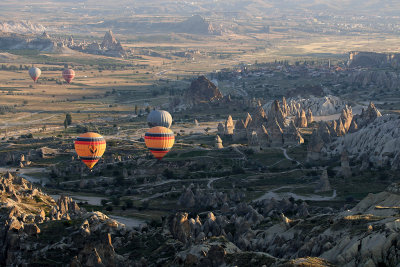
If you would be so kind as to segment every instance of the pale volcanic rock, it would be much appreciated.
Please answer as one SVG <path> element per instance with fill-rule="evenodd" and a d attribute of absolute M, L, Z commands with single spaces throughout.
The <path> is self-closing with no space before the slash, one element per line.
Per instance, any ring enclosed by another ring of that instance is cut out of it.
<path fill-rule="evenodd" d="M 299 131 L 295 125 L 296 124 L 292 121 L 290 121 L 290 123 L 288 127 L 284 129 L 283 140 L 285 145 L 296 145 L 304 143 L 304 140 Z"/>
<path fill-rule="evenodd" d="M 282 101 L 281 108 L 284 116 L 286 117 L 290 115 L 290 109 L 287 103 L 287 101 L 285 97 L 282 97 Z"/>
<path fill-rule="evenodd" d="M 386 163 L 393 164 L 400 153 L 399 146 L 400 148 L 400 119 L 398 115 L 385 115 L 377 118 L 373 122 L 353 133 L 349 133 L 344 136 L 337 139 L 329 146 L 334 149 L 328 149 L 326 150 L 328 154 L 340 154 L 345 149 L 349 154 L 354 156 L 356 159 L 360 159 L 362 155 L 367 154 L 369 157 L 369 161 L 373 163 L 376 166 L 381 166 Z"/>
<path fill-rule="evenodd" d="M 314 123 L 314 119 L 311 109 L 309 108 L 307 112 L 306 119 L 307 117 L 307 123 L 308 125 L 312 123 L 313 121 Z"/>
<path fill-rule="evenodd" d="M 234 130 L 235 126 L 231 115 L 230 114 L 225 122 L 224 127 L 224 134 L 227 135 L 233 135 Z"/>
<path fill-rule="evenodd" d="M 245 124 L 243 121 L 244 120 L 237 120 L 233 131 L 233 139 L 234 141 L 238 141 L 246 139 L 247 135 L 247 132 Z"/>
<path fill-rule="evenodd" d="M 283 131 L 278 122 L 276 118 L 270 125 L 268 128 L 268 132 L 271 140 L 271 146 L 282 146 L 284 142 L 283 133 Z"/>
<path fill-rule="evenodd" d="M 346 106 L 347 102 L 342 100 L 338 97 L 330 95 L 323 97 L 317 97 L 311 96 L 306 99 L 298 97 L 299 98 L 293 98 L 286 100 L 288 109 L 289 113 L 285 116 L 293 115 L 291 116 L 296 116 L 297 112 L 302 110 L 300 109 L 309 110 L 309 108 L 314 116 L 326 116 L 336 114 L 340 112 Z M 264 109 L 269 110 L 274 103 L 274 101 L 271 101 L 264 105 Z M 281 108 L 282 110 L 286 109 L 283 103 L 283 98 L 282 100 Z"/>
<path fill-rule="evenodd" d="M 306 114 L 304 110 L 305 109 L 301 109 L 301 110 L 299 113 L 298 111 L 295 119 L 295 123 L 297 127 L 302 128 L 306 128 L 307 126 L 307 119 Z"/>
<path fill-rule="evenodd" d="M 363 109 L 361 114 L 359 115 L 354 116 L 354 120 L 356 120 L 356 122 L 359 128 L 361 128 L 371 123 L 377 118 L 383 116 L 371 101 L 367 109 Z"/>
<path fill-rule="evenodd" d="M 356 122 L 354 121 L 356 120 L 352 120 L 351 124 L 348 131 L 349 133 L 353 133 L 357 131 L 358 131 L 358 126 Z"/>
<path fill-rule="evenodd" d="M 286 116 L 285 117 L 284 113 L 281 108 L 280 104 L 278 100 L 275 100 L 271 106 L 271 108 L 268 114 L 268 117 L 270 121 L 272 121 L 273 124 L 275 119 L 279 124 L 280 127 L 283 127 L 284 125 L 285 120 Z"/>
<path fill-rule="evenodd" d="M 245 123 L 246 124 L 247 123 L 246 127 L 248 132 L 248 135 L 251 135 L 252 131 L 256 130 L 256 129 L 262 125 L 267 125 L 269 120 L 268 121 L 266 113 L 262 107 L 258 107 L 253 115 L 254 116 L 247 116 Z"/>
<path fill-rule="evenodd" d="M 340 118 L 337 124 L 336 131 L 336 135 L 339 136 L 344 136 L 346 134 L 346 130 L 343 123 L 341 118 Z"/>
<path fill-rule="evenodd" d="M 222 139 L 217 135 L 215 139 L 215 147 L 216 149 L 220 149 L 224 148 L 222 143 Z"/>
<path fill-rule="evenodd" d="M 258 144 L 259 142 L 260 147 L 264 149 L 265 148 L 270 147 L 271 143 L 271 140 L 268 132 L 264 125 L 262 125 L 262 126 L 258 128 L 256 132 L 257 134 Z"/>
<path fill-rule="evenodd" d="M 247 112 L 246 119 L 244 121 L 244 127 L 247 128 L 250 123 L 251 123 L 252 119 L 251 115 L 248 113 Z"/>
<path fill-rule="evenodd" d="M 351 107 L 348 107 L 346 104 L 346 106 L 342 111 L 340 118 L 342 120 L 345 131 L 346 132 L 348 132 L 352 123 L 353 119 L 353 115 Z"/>
<path fill-rule="evenodd" d="M 317 160 L 321 158 L 321 153 L 325 145 L 331 143 L 332 137 L 331 139 L 331 134 L 328 126 L 325 122 L 321 122 L 318 127 L 318 129 L 314 129 L 310 140 L 307 149 L 308 153 L 307 154 L 307 159 L 308 161 L 312 161 Z"/>
<path fill-rule="evenodd" d="M 258 138 L 258 136 L 256 131 L 252 131 L 252 132 L 248 141 L 248 145 L 250 149 L 251 149 L 255 152 L 259 152 L 260 150 L 260 144 Z"/>

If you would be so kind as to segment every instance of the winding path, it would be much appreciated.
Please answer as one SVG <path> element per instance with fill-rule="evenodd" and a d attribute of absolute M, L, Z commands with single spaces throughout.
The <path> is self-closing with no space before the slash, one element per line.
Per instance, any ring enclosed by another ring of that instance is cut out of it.
<path fill-rule="evenodd" d="M 285 157 L 287 159 L 291 161 L 295 161 L 297 165 L 301 165 L 302 164 L 298 161 L 288 156 L 286 148 L 280 147 L 281 151 L 282 150 Z"/>

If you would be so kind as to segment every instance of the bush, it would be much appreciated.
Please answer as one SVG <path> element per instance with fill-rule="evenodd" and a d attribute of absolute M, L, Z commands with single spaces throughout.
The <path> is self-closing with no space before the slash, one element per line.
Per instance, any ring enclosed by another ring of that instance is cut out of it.
<path fill-rule="evenodd" d="M 126 206 L 128 209 L 133 208 L 133 201 L 130 199 L 125 199 L 124 201 Z"/>
<path fill-rule="evenodd" d="M 245 172 L 245 171 L 242 167 L 238 166 L 233 166 L 232 169 L 232 173 L 235 174 L 244 174 Z"/>
<path fill-rule="evenodd" d="M 106 208 L 106 212 L 107 211 L 111 212 L 113 209 L 113 207 L 111 206 L 107 206 Z"/>
<path fill-rule="evenodd" d="M 112 204 L 115 206 L 119 206 L 120 204 L 120 199 L 116 197 L 112 199 Z"/>
<path fill-rule="evenodd" d="M 174 172 L 168 169 L 164 169 L 163 173 L 161 174 L 168 179 L 173 179 L 175 177 Z"/>

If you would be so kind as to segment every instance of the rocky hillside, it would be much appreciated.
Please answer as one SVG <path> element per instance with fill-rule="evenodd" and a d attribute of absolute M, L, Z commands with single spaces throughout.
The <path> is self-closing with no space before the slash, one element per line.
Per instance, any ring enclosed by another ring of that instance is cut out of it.
<path fill-rule="evenodd" d="M 351 67 L 388 67 L 388 66 L 397 68 L 396 67 L 400 66 L 400 53 L 382 53 L 368 52 L 358 51 L 354 51 L 349 53 L 349 60 L 348 65 Z"/>
<path fill-rule="evenodd" d="M 34 37 L 23 35 L 11 33 L 0 33 L 0 49 L 5 50 L 13 50 L 30 49 L 42 51 L 47 51 L 52 52 L 57 46 L 56 42 L 52 41 L 47 34 L 43 34 L 39 36 Z"/>
<path fill-rule="evenodd" d="M 57 53 L 69 54 L 74 52 L 73 50 L 85 53 L 115 57 L 126 57 L 134 51 L 124 49 L 119 41 L 114 36 L 112 32 L 107 31 L 101 43 L 96 42 L 96 41 L 89 43 L 85 41 L 76 43 L 71 35 L 68 39 L 56 38 L 49 36 L 45 31 L 40 35 L 32 36 L 32 35 L 9 33 L 0 33 L 0 50 L 20 50 L 24 49 L 29 50 L 34 50 Z"/>
<path fill-rule="evenodd" d="M 222 99 L 223 97 L 221 93 L 217 87 L 209 80 L 204 76 L 201 76 L 192 82 L 190 88 L 186 91 L 185 96 L 185 98 L 189 104 L 197 104 L 203 102 L 208 102 Z"/>
<path fill-rule="evenodd" d="M 43 32 L 46 31 L 46 27 L 40 24 L 36 24 L 29 21 L 8 21 L 6 22 L 0 22 L 0 32 L 15 33 L 23 34 L 30 33 L 38 34 Z"/>
<path fill-rule="evenodd" d="M 25 180 L 8 173 L 0 176 L 0 248 L 0 265 L 7 266 L 169 266 L 333 266 L 396 266 L 400 259 L 400 228 L 397 216 L 398 204 L 400 200 L 398 184 L 393 184 L 384 192 L 374 195 L 369 195 L 351 210 L 313 207 L 304 202 L 285 199 L 278 201 L 274 199 L 267 199 L 249 203 L 231 201 L 220 206 L 211 211 L 198 214 L 194 213 L 178 212 L 164 219 L 162 224 L 149 226 L 145 225 L 131 229 L 99 212 L 88 212 L 82 209 L 70 198 L 63 196 L 56 203 L 52 198 L 35 188 Z M 182 199 L 191 192 L 189 187 Z"/>
<path fill-rule="evenodd" d="M 385 115 L 375 119 L 364 127 L 353 133 L 349 133 L 335 141 L 330 147 L 334 147 L 335 149 L 329 152 L 333 154 L 339 154 L 344 150 L 348 151 L 348 153 L 358 159 L 363 159 L 367 155 L 369 162 L 370 162 L 377 166 L 390 166 L 394 169 L 400 169 L 400 119 L 398 115 Z"/>
<path fill-rule="evenodd" d="M 286 99 L 281 102 L 281 105 L 286 105 L 286 107 L 281 106 L 281 108 L 287 110 L 289 115 L 296 116 L 299 111 L 301 112 L 302 109 L 306 111 L 310 110 L 314 116 L 326 116 L 340 113 L 343 108 L 347 105 L 347 102 L 343 100 L 338 97 L 330 95 L 323 97 L 316 97 L 312 96 L 308 98 L 292 98 Z M 274 101 L 271 101 L 264 105 L 264 110 L 269 110 Z"/>

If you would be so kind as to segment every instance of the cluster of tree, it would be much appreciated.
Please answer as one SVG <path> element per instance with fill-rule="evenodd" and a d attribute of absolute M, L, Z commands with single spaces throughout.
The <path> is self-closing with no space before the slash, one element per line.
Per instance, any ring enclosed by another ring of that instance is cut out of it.
<path fill-rule="evenodd" d="M 0 105 L 0 115 L 3 115 L 10 112 L 15 112 L 15 107 L 11 106 L 4 105 Z"/>

